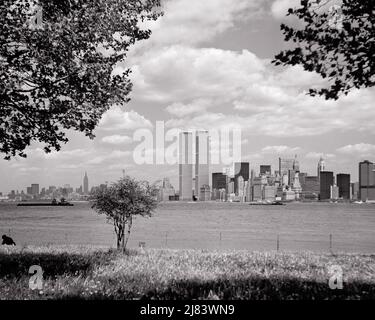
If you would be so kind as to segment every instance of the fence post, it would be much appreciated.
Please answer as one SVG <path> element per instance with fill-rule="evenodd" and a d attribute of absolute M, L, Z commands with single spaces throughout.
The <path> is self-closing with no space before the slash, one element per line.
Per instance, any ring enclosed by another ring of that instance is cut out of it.
<path fill-rule="evenodd" d="M 331 233 L 329 237 L 330 239 L 330 252 L 332 252 L 332 235 Z"/>
<path fill-rule="evenodd" d="M 220 249 L 222 246 L 222 234 L 220 231 Z"/>
<path fill-rule="evenodd" d="M 168 236 L 168 232 L 166 232 L 165 237 L 165 246 L 167 247 Z"/>
<path fill-rule="evenodd" d="M 279 251 L 279 235 L 277 235 L 277 251 Z"/>

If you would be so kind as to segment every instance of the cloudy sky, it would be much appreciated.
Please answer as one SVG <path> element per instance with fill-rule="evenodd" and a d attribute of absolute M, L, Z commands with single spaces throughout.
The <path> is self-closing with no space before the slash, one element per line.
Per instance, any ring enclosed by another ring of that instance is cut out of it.
<path fill-rule="evenodd" d="M 142 127 L 154 130 L 156 121 L 165 121 L 166 127 L 183 129 L 236 127 L 242 129 L 242 155 L 258 173 L 260 164 L 271 164 L 276 171 L 278 156 L 299 156 L 301 171 L 315 174 L 318 159 L 322 155 L 326 159 L 327 169 L 352 174 L 352 180 L 357 181 L 358 162 L 364 159 L 375 160 L 375 89 L 355 91 L 338 101 L 327 101 L 307 96 L 306 91 L 309 87 L 323 85 L 322 80 L 317 75 L 305 72 L 298 67 L 273 67 L 270 62 L 275 54 L 286 47 L 279 26 L 284 19 L 287 8 L 299 2 L 295 0 L 174 0 L 164 2 L 164 17 L 148 25 L 154 32 L 148 41 L 137 44 L 131 52 L 125 65 L 119 66 L 117 72 L 131 66 L 134 85 L 130 103 L 124 106 L 115 106 L 105 114 L 96 132 L 96 138 L 91 140 L 78 133 L 69 133 L 70 141 L 59 153 L 44 154 L 38 144 L 31 145 L 27 159 L 0 160 L 0 192 L 8 192 L 12 189 L 21 190 L 32 183 L 39 183 L 43 186 L 69 184 L 75 187 L 81 185 L 84 172 L 88 172 L 90 185 L 116 180 L 122 173 L 122 169 L 132 176 L 154 180 L 168 176 L 177 188 L 178 165 L 136 165 L 133 159 L 133 149 L 140 143 L 133 140 L 134 131 Z"/>

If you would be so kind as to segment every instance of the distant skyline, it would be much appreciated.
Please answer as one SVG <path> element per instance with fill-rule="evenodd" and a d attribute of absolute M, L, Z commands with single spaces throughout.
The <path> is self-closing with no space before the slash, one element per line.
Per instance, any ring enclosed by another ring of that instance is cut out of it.
<path fill-rule="evenodd" d="M 90 178 L 90 186 L 121 178 L 123 168 L 126 173 L 140 179 L 155 180 L 169 177 L 173 186 L 178 187 L 178 166 L 162 165 L 135 165 L 132 155 L 134 148 L 138 143 L 133 141 L 133 130 L 140 128 L 154 128 L 156 120 L 165 120 L 166 126 L 183 129 L 207 129 L 229 127 L 238 127 L 242 129 L 242 161 L 250 161 L 250 167 L 258 171 L 261 164 L 271 165 L 273 171 L 278 169 L 278 158 L 298 155 L 301 171 L 315 176 L 320 155 L 325 159 L 326 170 L 350 174 L 353 181 L 358 181 L 358 163 L 364 160 L 375 161 L 375 89 L 355 90 L 338 101 L 327 101 L 307 96 L 306 91 L 310 86 L 322 85 L 323 81 L 316 75 L 304 71 L 297 67 L 273 67 L 270 62 L 274 55 L 287 46 L 279 29 L 288 7 L 298 5 L 299 0 L 213 0 L 209 1 L 193 0 L 163 1 L 165 15 L 158 21 L 150 24 L 153 33 L 148 41 L 139 44 L 130 51 L 126 66 L 119 66 L 116 72 L 128 67 L 132 68 L 133 89 L 131 102 L 123 107 L 115 106 L 105 114 L 95 133 L 97 139 L 91 140 L 78 133 L 69 132 L 70 141 L 58 153 L 44 154 L 40 144 L 31 144 L 27 159 L 0 160 L 0 192 L 6 193 L 13 189 L 20 190 L 33 183 L 38 183 L 42 186 L 70 184 L 74 186 L 82 186 L 85 170 Z M 220 166 L 212 166 L 211 172 L 220 171 Z"/>

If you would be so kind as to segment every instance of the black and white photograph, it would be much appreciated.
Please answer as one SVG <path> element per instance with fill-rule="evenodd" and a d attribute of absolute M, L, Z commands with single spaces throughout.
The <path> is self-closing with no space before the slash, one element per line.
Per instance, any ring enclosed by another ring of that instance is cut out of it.
<path fill-rule="evenodd" d="M 374 300 L 375 294 L 375 0 L 0 0 L 0 300 L 75 300 L 137 301 L 133 319 L 217 318 L 241 319 L 236 301 L 273 301 Z"/>

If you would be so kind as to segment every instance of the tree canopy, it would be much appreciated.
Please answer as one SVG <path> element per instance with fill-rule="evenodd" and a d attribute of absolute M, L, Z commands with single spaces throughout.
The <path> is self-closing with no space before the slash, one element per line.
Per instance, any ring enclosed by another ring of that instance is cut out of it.
<path fill-rule="evenodd" d="M 134 216 L 151 216 L 153 211 L 157 206 L 157 197 L 158 189 L 155 184 L 150 184 L 145 181 L 138 181 L 128 176 L 121 179 L 117 182 L 108 187 L 98 189 L 91 197 L 92 208 L 100 214 L 104 214 L 111 223 L 113 223 L 115 232 L 117 237 L 117 248 L 125 251 L 127 243 L 129 239 Z"/>
<path fill-rule="evenodd" d="M 26 158 L 25 149 L 33 140 L 43 143 L 45 151 L 60 150 L 61 144 L 67 142 L 66 130 L 71 129 L 83 132 L 87 137 L 94 138 L 93 131 L 103 114 L 114 103 L 125 103 L 129 100 L 128 95 L 132 88 L 128 69 L 121 74 L 112 72 L 117 64 L 124 61 L 130 46 L 141 40 L 149 39 L 151 31 L 141 27 L 141 22 L 148 20 L 155 20 L 162 14 L 159 9 L 161 0 L 1 0 L 0 8 L 0 152 L 4 153 L 7 160 L 16 155 Z"/>
<path fill-rule="evenodd" d="M 288 15 L 297 17 L 303 23 L 303 28 L 297 28 L 282 24 L 281 29 L 285 37 L 285 41 L 292 41 L 299 46 L 295 48 L 283 51 L 275 56 L 273 63 L 277 65 L 302 65 L 305 70 L 318 72 L 323 78 L 328 78 L 328 87 L 319 89 L 311 88 L 308 94 L 323 96 L 327 99 L 338 99 L 342 94 L 346 95 L 355 88 L 373 87 L 375 82 L 375 0 L 344 0 L 340 1 L 326 0 L 302 0 L 300 8 L 289 8 Z"/>

